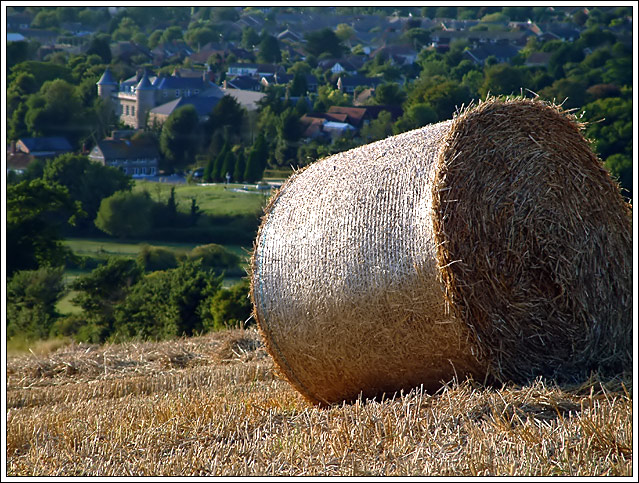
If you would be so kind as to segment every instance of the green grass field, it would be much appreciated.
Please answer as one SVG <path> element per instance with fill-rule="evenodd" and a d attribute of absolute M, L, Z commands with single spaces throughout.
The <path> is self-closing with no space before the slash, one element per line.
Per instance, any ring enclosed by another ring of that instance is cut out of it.
<path fill-rule="evenodd" d="M 149 241 L 139 242 L 119 241 L 114 239 L 88 238 L 68 238 L 62 242 L 71 249 L 75 254 L 99 259 L 103 258 L 105 259 L 109 256 L 120 256 L 130 258 L 135 258 L 143 246 L 146 245 L 171 249 L 177 253 L 187 253 L 200 244 L 194 243 L 163 242 Z M 243 260 L 250 256 L 250 248 L 239 245 L 223 245 L 225 249 L 237 255 Z"/>
<path fill-rule="evenodd" d="M 254 185 L 248 185 L 245 190 L 243 185 L 231 184 L 227 186 L 223 185 L 175 185 L 137 180 L 134 189 L 137 191 L 146 190 L 155 201 L 166 202 L 170 194 L 171 187 L 174 186 L 178 210 L 188 213 L 193 197 L 203 214 L 215 217 L 254 215 L 261 212 L 270 195 L 270 191 L 258 191 Z M 143 245 L 172 249 L 176 254 L 185 254 L 203 243 L 185 243 L 148 240 L 142 241 L 132 241 L 107 238 L 68 238 L 63 242 L 77 255 L 93 261 L 92 265 L 106 261 L 110 257 L 136 258 Z M 224 248 L 240 257 L 242 269 L 246 269 L 252 247 L 233 244 L 223 244 Z M 71 314 L 80 310 L 70 302 L 75 294 L 71 292 L 64 296 L 57 304 L 57 311 L 63 314 Z M 65 270 L 65 281 L 68 283 L 79 276 L 90 272 L 92 268 L 82 268 L 76 267 Z M 240 281 L 240 277 L 226 277 L 222 286 L 228 287 Z"/>
<path fill-rule="evenodd" d="M 170 194 L 171 187 L 175 187 L 175 195 L 179 211 L 189 212 L 191 204 L 191 199 L 195 198 L 197 204 L 203 213 L 213 216 L 226 216 L 249 215 L 261 212 L 270 196 L 270 191 L 255 190 L 255 185 L 232 184 L 226 185 L 191 185 L 158 183 L 138 180 L 135 184 L 134 191 L 146 190 L 155 201 L 166 202 Z"/>

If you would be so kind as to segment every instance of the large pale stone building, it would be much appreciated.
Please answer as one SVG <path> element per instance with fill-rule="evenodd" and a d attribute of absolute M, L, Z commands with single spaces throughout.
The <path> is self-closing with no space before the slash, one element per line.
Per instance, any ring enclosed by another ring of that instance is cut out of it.
<path fill-rule="evenodd" d="M 122 82 L 115 81 L 108 66 L 97 84 L 98 96 L 111 104 L 116 114 L 123 123 L 136 129 L 141 129 L 146 127 L 150 111 L 156 107 L 169 103 L 181 98 L 202 97 L 222 97 L 224 94 L 221 89 L 207 79 L 207 73 L 203 72 L 202 77 L 181 77 L 175 73 L 171 77 L 159 76 L 150 77 L 146 71 Z"/>
<path fill-rule="evenodd" d="M 174 110 L 187 104 L 193 104 L 201 120 L 205 120 L 219 99 L 226 95 L 232 96 L 240 105 L 249 111 L 257 110 L 258 106 L 257 102 L 264 97 L 265 93 L 236 89 L 222 88 L 209 81 L 210 72 L 204 71 L 198 76 L 181 75 L 177 70 L 170 76 L 151 76 L 145 71 L 122 82 L 116 82 L 108 66 L 97 84 L 98 96 L 111 104 L 116 114 L 123 123 L 135 129 L 143 129 L 155 123 L 163 123 Z"/>

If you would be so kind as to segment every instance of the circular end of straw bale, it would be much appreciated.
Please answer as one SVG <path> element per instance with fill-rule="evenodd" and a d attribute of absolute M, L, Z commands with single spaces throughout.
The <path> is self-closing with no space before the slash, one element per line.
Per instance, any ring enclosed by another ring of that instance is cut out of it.
<path fill-rule="evenodd" d="M 491 100 L 458 114 L 441 146 L 433 189 L 433 221 L 439 267 L 447 298 L 453 310 L 475 334 L 482 353 L 490 362 L 490 372 L 499 380 L 524 381 L 542 374 L 568 380 L 587 376 L 591 370 L 616 373 L 629 366 L 632 352 L 632 234 L 630 211 L 617 186 L 590 148 L 575 117 L 556 106 L 536 100 L 519 99 Z"/>

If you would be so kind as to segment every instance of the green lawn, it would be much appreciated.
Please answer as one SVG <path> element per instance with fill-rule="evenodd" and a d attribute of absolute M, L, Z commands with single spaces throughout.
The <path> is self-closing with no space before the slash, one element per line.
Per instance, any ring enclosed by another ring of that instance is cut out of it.
<path fill-rule="evenodd" d="M 141 242 L 137 242 L 120 241 L 112 239 L 90 238 L 68 238 L 62 242 L 69 247 L 76 255 L 85 256 L 97 259 L 105 259 L 110 256 L 120 256 L 128 258 L 136 258 L 143 245 L 167 248 L 173 250 L 177 253 L 187 253 L 200 244 L 194 243 L 162 242 L 147 241 Z M 239 245 L 223 245 L 225 249 L 239 256 L 242 261 L 246 261 L 250 256 L 250 248 Z M 84 271 L 75 269 L 77 270 L 67 270 L 67 276 L 74 276 L 75 272 L 80 272 L 75 275 L 76 276 Z"/>
<path fill-rule="evenodd" d="M 112 255 L 130 257 L 136 257 L 138 253 L 143 245 L 150 245 L 158 247 L 163 247 L 172 249 L 176 251 L 186 253 L 199 244 L 160 242 L 134 242 L 120 241 L 111 239 L 93 238 L 68 238 L 64 242 L 72 251 L 78 255 L 85 255 L 100 258 Z M 225 248 L 231 249 L 230 246 Z"/>
<path fill-rule="evenodd" d="M 191 205 L 191 199 L 195 198 L 197 204 L 203 213 L 214 216 L 225 216 L 250 215 L 261 212 L 270 196 L 270 191 L 255 190 L 255 185 L 232 184 L 226 185 L 185 185 L 179 184 L 175 185 L 137 180 L 134 187 L 134 191 L 146 190 L 155 201 L 166 202 L 170 194 L 171 187 L 175 187 L 175 195 L 179 211 L 189 212 Z"/>

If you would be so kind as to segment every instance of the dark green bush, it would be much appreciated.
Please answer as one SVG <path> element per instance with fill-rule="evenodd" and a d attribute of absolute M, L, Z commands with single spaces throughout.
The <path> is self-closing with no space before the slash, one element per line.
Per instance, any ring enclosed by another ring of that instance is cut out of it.
<path fill-rule="evenodd" d="M 207 326 L 206 329 L 211 330 L 218 330 L 241 325 L 245 327 L 252 324 L 247 323 L 251 315 L 252 309 L 252 304 L 249 295 L 249 283 L 247 278 L 227 289 L 220 289 L 213 297 L 211 301 L 211 317 L 212 326 Z"/>
<path fill-rule="evenodd" d="M 130 290 L 138 281 L 142 275 L 142 270 L 135 260 L 122 258 L 110 257 L 106 263 L 101 265 L 88 274 L 77 278 L 71 285 L 72 290 L 77 290 L 78 294 L 74 297 L 73 302 L 83 309 L 83 315 L 89 327 L 92 323 L 95 327 L 91 330 L 91 337 L 97 337 L 102 341 L 112 332 L 115 308 L 125 300 Z"/>
<path fill-rule="evenodd" d="M 63 267 L 52 268 L 44 266 L 35 270 L 16 271 L 7 284 L 7 317 L 6 334 L 8 338 L 18 335 L 27 340 L 44 339 L 49 337 L 51 328 L 57 315 L 55 308 L 56 301 L 64 294 Z"/>
<path fill-rule="evenodd" d="M 178 257 L 173 250 L 163 247 L 157 247 L 144 244 L 141 248 L 136 261 L 143 267 L 146 272 L 171 269 L 177 267 L 179 263 Z"/>
<path fill-rule="evenodd" d="M 229 275 L 232 270 L 236 274 L 239 269 L 240 257 L 226 250 L 223 246 L 216 244 L 209 244 L 196 247 L 187 255 L 189 260 L 201 260 L 202 268 L 209 269 L 218 274 L 223 272 Z"/>
<path fill-rule="evenodd" d="M 212 272 L 202 267 L 202 261 L 187 260 L 174 269 L 154 272 L 146 275 L 133 287 L 123 302 L 118 307 L 115 314 L 114 335 L 111 339 L 120 340 L 131 338 L 154 339 L 162 339 L 185 335 L 189 336 L 203 332 L 210 316 L 210 300 L 221 287 L 221 277 L 214 276 Z"/>

